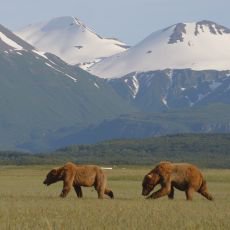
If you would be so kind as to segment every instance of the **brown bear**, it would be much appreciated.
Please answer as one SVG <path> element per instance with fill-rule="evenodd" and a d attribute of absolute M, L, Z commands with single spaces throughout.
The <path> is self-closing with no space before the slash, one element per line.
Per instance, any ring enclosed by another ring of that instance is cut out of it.
<path fill-rule="evenodd" d="M 62 191 L 60 195 L 62 197 L 66 197 L 69 192 L 70 191 L 72 186 L 73 186 L 78 197 L 81 198 L 83 197 L 81 186 L 88 187 L 92 187 L 93 185 L 98 194 L 98 198 L 103 199 L 103 195 L 105 194 L 109 196 L 110 198 L 114 198 L 113 192 L 110 189 L 106 188 L 106 176 L 100 167 L 93 165 L 77 165 L 70 162 L 68 162 L 62 167 L 53 169 L 47 174 L 46 178 L 43 183 L 44 184 L 48 186 L 49 185 L 59 181 L 63 181 L 63 187 Z"/>
<path fill-rule="evenodd" d="M 145 176 L 142 183 L 142 195 L 147 196 L 153 190 L 156 185 L 160 184 L 161 188 L 157 191 L 153 193 L 146 198 L 151 198 L 155 199 L 167 195 L 169 199 L 174 199 L 174 187 L 182 191 L 185 191 L 187 200 L 192 200 L 193 192 L 197 192 L 199 193 L 209 200 L 213 200 L 213 198 L 208 191 L 206 182 L 202 174 L 199 169 L 195 166 L 191 164 L 185 163 L 160 162 L 157 166 L 146 175 Z"/>

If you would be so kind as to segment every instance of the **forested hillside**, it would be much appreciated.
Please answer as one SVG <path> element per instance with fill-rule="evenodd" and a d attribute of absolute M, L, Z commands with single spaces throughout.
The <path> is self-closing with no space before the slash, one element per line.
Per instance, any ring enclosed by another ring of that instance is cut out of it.
<path fill-rule="evenodd" d="M 166 160 L 177 162 L 190 162 L 199 165 L 200 167 L 219 168 L 230 168 L 230 134 L 178 134 L 144 139 L 120 140 L 113 140 L 91 145 L 75 145 L 64 148 L 51 153 L 32 154 L 16 152 L 0 152 L 0 164 L 15 164 L 19 165 L 30 164 L 62 164 L 68 161 L 72 161 L 81 164 L 122 165 L 153 165 L 159 161 Z"/>

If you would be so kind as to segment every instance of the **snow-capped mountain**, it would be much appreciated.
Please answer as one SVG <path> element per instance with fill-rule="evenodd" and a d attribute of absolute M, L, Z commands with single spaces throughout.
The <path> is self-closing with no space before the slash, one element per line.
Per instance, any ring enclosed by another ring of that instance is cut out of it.
<path fill-rule="evenodd" d="M 205 20 L 195 23 L 179 23 L 162 30 L 153 33 L 145 39 L 133 47 L 126 51 L 109 57 L 94 65 L 90 69 L 91 73 L 104 78 L 114 78 L 121 77 L 132 72 L 143 72 L 168 69 L 187 69 L 187 68 L 195 70 L 230 70 L 230 29 L 210 21 Z"/>
<path fill-rule="evenodd" d="M 87 27 L 78 19 L 74 17 L 63 17 L 55 18 L 49 21 L 26 26 L 26 27 L 15 33 L 29 43 L 41 50 L 52 53 L 58 56 L 68 63 L 71 64 L 80 64 L 81 67 L 86 69 L 87 67 L 103 58 L 126 50 L 128 46 L 116 39 L 104 38 L 100 36 L 93 31 Z"/>
<path fill-rule="evenodd" d="M 90 68 L 92 73 L 103 78 L 108 78 L 108 83 L 126 100 L 137 107 L 142 111 L 151 112 L 155 112 L 181 108 L 188 108 L 215 103 L 230 103 L 229 97 L 230 93 L 230 29 L 209 21 L 202 21 L 195 23 L 180 23 L 160 31 L 154 33 L 135 46 L 124 52 L 107 58 L 96 64 Z"/>

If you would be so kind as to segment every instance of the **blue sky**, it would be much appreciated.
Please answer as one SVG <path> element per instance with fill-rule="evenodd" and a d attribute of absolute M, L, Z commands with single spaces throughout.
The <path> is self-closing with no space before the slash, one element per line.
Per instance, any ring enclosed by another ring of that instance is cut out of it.
<path fill-rule="evenodd" d="M 54 17 L 65 16 L 76 16 L 88 26 L 99 34 L 106 37 L 115 37 L 131 45 L 133 45 L 143 39 L 151 33 L 158 30 L 179 22 L 187 22 L 203 20 L 204 19 L 211 20 L 230 28 L 230 0 L 140 0 L 66 0 L 41 0 L 37 1 L 27 0 L 0 0 L 1 4 L 0 13 L 0 23 L 10 29 L 15 30 L 32 23 L 48 20 Z"/>

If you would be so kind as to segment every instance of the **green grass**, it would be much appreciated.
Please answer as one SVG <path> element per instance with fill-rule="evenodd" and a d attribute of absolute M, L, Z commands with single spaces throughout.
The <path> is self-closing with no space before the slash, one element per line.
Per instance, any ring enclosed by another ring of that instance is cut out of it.
<path fill-rule="evenodd" d="M 47 172 L 52 167 L 48 166 L 0 166 L 0 179 L 1 183 L 0 192 L 0 230 L 6 230 L 48 229 L 62 230 L 83 229 L 161 229 L 205 229 L 209 230 L 224 229 L 229 229 L 230 223 L 230 170 L 206 169 L 202 170 L 207 179 L 210 192 L 214 195 L 215 201 L 211 202 L 205 199 L 198 194 L 194 194 L 194 200 L 191 202 L 186 201 L 184 193 L 176 190 L 175 199 L 171 201 L 166 197 L 155 200 L 145 200 L 141 195 L 141 182 L 143 177 L 152 167 L 116 167 L 112 170 L 106 170 L 108 177 L 108 185 L 114 192 L 115 196 L 115 200 L 106 199 L 98 201 L 96 192 L 91 188 L 83 188 L 84 199 L 78 199 L 72 189 L 65 200 L 58 197 L 62 187 L 62 183 L 57 183 L 46 188 L 42 183 Z"/>

